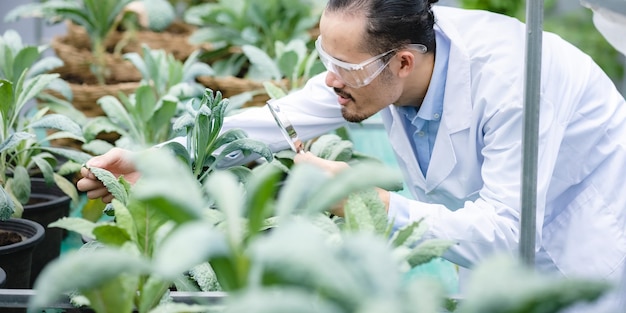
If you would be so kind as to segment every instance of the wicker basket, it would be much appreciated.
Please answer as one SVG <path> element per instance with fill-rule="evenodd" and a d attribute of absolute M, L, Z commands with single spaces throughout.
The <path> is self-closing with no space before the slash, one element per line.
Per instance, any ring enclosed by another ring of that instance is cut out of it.
<path fill-rule="evenodd" d="M 97 100 L 106 95 L 118 96 L 120 92 L 127 95 L 134 93 L 136 89 L 140 86 L 140 82 L 123 82 L 123 83 L 100 85 L 95 84 L 95 85 L 69 83 L 71 89 L 73 94 L 73 98 L 72 102 L 73 106 L 84 114 L 89 117 L 100 116 L 105 115 L 98 103 L 97 105 Z M 51 91 L 45 91 L 57 97 L 62 98 L 61 94 Z"/>
<path fill-rule="evenodd" d="M 246 102 L 242 107 L 259 106 L 264 106 L 269 97 L 265 91 L 263 84 L 259 82 L 232 76 L 219 77 L 207 76 L 200 76 L 197 80 L 206 87 L 216 91 L 220 91 L 225 98 L 228 98 L 244 92 L 254 91 L 256 93 L 251 101 Z"/>
<path fill-rule="evenodd" d="M 51 45 L 57 56 L 64 62 L 63 66 L 55 69 L 54 72 L 60 73 L 62 77 L 84 83 L 95 83 L 96 79 L 90 68 L 94 60 L 94 57 L 91 51 L 86 49 L 79 49 L 70 43 L 68 43 L 68 38 L 64 36 L 53 37 Z M 130 61 L 125 60 L 119 55 L 115 55 L 107 53 L 105 59 L 107 66 L 106 83 L 129 82 L 135 82 L 141 80 L 141 74 Z"/>
<path fill-rule="evenodd" d="M 171 54 L 178 60 L 184 60 L 194 51 L 201 48 L 210 49 L 210 45 L 193 45 L 188 40 L 191 34 L 196 30 L 195 26 L 179 21 L 174 21 L 168 28 L 161 32 L 156 32 L 148 30 L 140 30 L 134 33 L 129 31 L 114 31 L 109 35 L 105 41 L 105 47 L 107 51 L 113 52 L 118 48 L 120 53 L 136 52 L 141 54 L 142 44 L 145 44 L 152 49 L 161 49 Z M 91 49 L 91 43 L 86 31 L 83 27 L 70 22 L 67 22 L 67 43 L 81 49 Z M 115 47 L 119 44 L 121 47 Z"/>

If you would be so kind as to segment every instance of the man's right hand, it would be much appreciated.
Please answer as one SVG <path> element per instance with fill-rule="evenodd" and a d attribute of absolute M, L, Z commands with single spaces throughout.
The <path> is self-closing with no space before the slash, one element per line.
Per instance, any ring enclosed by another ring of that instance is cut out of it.
<path fill-rule="evenodd" d="M 136 169 L 131 159 L 129 151 L 119 148 L 113 148 L 105 154 L 91 158 L 86 164 L 88 166 L 81 168 L 81 174 L 83 177 L 77 183 L 78 190 L 85 192 L 88 198 L 92 199 L 101 198 L 103 202 L 109 203 L 114 199 L 103 183 L 87 168 L 94 167 L 105 169 L 112 173 L 116 177 L 123 176 L 126 181 L 133 184 L 139 179 L 140 174 Z"/>

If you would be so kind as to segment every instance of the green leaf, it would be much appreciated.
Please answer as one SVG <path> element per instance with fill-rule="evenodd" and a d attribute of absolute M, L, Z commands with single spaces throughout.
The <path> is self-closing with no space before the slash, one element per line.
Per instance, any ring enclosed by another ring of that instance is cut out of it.
<path fill-rule="evenodd" d="M 133 186 L 133 194 L 139 200 L 144 201 L 148 204 L 154 204 L 154 208 L 160 211 L 174 221 L 181 223 L 187 221 L 200 218 L 204 209 L 207 205 L 198 182 L 187 168 L 169 152 L 161 149 L 151 149 L 138 154 L 134 160 L 138 170 L 142 175 L 142 179 Z"/>
<path fill-rule="evenodd" d="M 14 96 L 13 91 L 13 83 L 7 80 L 3 79 L 0 82 L 0 115 L 2 115 L 4 120 L 3 123 L 8 123 L 10 117 L 12 117 L 12 112 Z"/>
<path fill-rule="evenodd" d="M 268 166 L 253 169 L 253 174 L 247 184 L 246 203 L 245 207 L 248 211 L 243 214 L 248 217 L 248 233 L 250 237 L 262 230 L 264 221 L 274 213 L 274 200 L 277 194 L 278 185 L 283 173 L 276 167 Z"/>
<path fill-rule="evenodd" d="M 139 275 L 149 273 L 151 269 L 149 262 L 142 258 L 122 250 L 115 250 L 108 248 L 102 248 L 95 250 L 70 251 L 61 258 L 54 260 L 46 266 L 34 284 L 35 294 L 30 300 L 29 308 L 41 308 L 48 307 L 68 292 L 78 290 L 83 291 L 97 288 L 123 274 Z M 81 275 L 76 275 L 77 268 L 81 270 Z M 120 290 L 116 290 L 119 298 Z"/>
<path fill-rule="evenodd" d="M 402 180 L 401 175 L 398 170 L 391 169 L 387 166 L 378 163 L 366 162 L 361 162 L 339 173 L 326 184 L 317 190 L 311 197 L 317 201 L 308 202 L 305 211 L 310 212 L 317 212 L 330 209 L 333 205 L 346 198 L 350 193 L 374 187 L 377 187 L 388 190 L 399 190 L 402 186 Z"/>
<path fill-rule="evenodd" d="M 78 124 L 68 117 L 64 115 L 58 114 L 46 114 L 42 118 L 32 122 L 29 127 L 35 128 L 39 128 L 54 129 L 67 132 L 72 134 L 78 137 L 82 137 L 82 129 Z"/>
<path fill-rule="evenodd" d="M 115 97 L 108 95 L 102 97 L 97 100 L 97 102 L 102 108 L 107 117 L 114 123 L 118 125 L 127 130 L 131 130 L 135 129 L 135 126 L 133 120 L 125 108 L 119 100 Z"/>
<path fill-rule="evenodd" d="M 151 119 L 157 108 L 158 102 L 150 86 L 142 85 L 135 92 L 135 106 L 136 114 L 140 121 L 145 123 Z"/>
<path fill-rule="evenodd" d="M 354 231 L 360 231 L 369 232 L 384 236 L 389 224 L 386 210 L 382 201 L 379 197 L 378 192 L 374 189 L 368 189 L 349 195 L 344 205 L 344 212 L 345 228 Z"/>
<path fill-rule="evenodd" d="M 274 83 L 267 81 L 262 83 L 266 92 L 270 97 L 272 99 L 278 99 L 283 97 L 286 96 L 286 92 L 279 87 L 274 84 Z"/>
<path fill-rule="evenodd" d="M 10 178 L 11 184 L 10 189 L 12 193 L 20 203 L 25 204 L 29 201 L 31 193 L 31 181 L 30 176 L 26 168 L 22 166 L 16 166 L 14 169 L 13 176 L 14 177 Z"/>
<path fill-rule="evenodd" d="M 433 258 L 441 257 L 451 246 L 455 245 L 455 242 L 450 240 L 442 239 L 435 238 L 424 241 L 415 247 L 411 252 L 408 258 L 408 261 L 412 268 L 413 267 L 430 262 Z"/>
<path fill-rule="evenodd" d="M 38 75 L 32 78 L 25 81 L 23 88 L 24 89 L 17 93 L 17 99 L 15 103 L 16 112 L 17 111 L 21 110 L 24 105 L 29 101 L 34 98 L 44 90 L 49 84 L 60 76 L 59 74 L 56 73 L 52 74 L 44 74 Z"/>
<path fill-rule="evenodd" d="M 195 266 L 215 257 L 228 257 L 231 253 L 225 236 L 211 225 L 202 221 L 185 223 L 175 230 L 160 244 L 159 249 L 155 252 L 153 260 L 155 269 L 158 273 L 167 279 L 172 280 Z"/>
<path fill-rule="evenodd" d="M 75 162 L 81 164 L 85 163 L 94 156 L 89 154 L 82 151 L 73 150 L 73 149 L 58 147 L 46 146 L 41 148 L 42 150 L 51 152 L 52 154 L 63 157 L 67 159 Z"/>
<path fill-rule="evenodd" d="M 24 132 L 17 132 L 9 135 L 9 137 L 4 142 L 0 143 L 0 152 L 8 151 L 13 149 L 22 141 L 30 139 L 35 137 L 35 135 L 30 133 Z"/>
<path fill-rule="evenodd" d="M 124 218 L 130 226 L 133 226 L 131 234 L 134 242 L 137 242 L 138 247 L 143 254 L 147 256 L 152 256 L 157 244 L 157 234 L 163 225 L 167 224 L 170 220 L 169 217 L 153 207 L 140 201 L 131 201 L 128 206 L 128 217 L 124 216 Z M 116 220 L 119 221 L 117 208 L 116 210 Z M 131 229 L 130 227 L 126 227 L 127 229 Z"/>
<path fill-rule="evenodd" d="M 13 81 L 17 81 L 22 73 L 24 73 L 39 59 L 40 55 L 38 47 L 32 46 L 27 46 L 19 50 L 15 56 L 12 66 L 13 67 L 12 72 L 14 76 L 12 77 L 6 77 Z"/>
<path fill-rule="evenodd" d="M 266 159 L 270 163 L 273 159 L 273 153 L 266 144 L 260 141 L 254 139 L 246 138 L 242 138 L 229 143 L 225 147 L 215 159 L 214 166 L 219 164 L 220 162 L 233 152 L 240 151 L 246 156 L 255 153 Z"/>
<path fill-rule="evenodd" d="M 225 171 L 217 171 L 209 175 L 204 185 L 206 192 L 215 202 L 217 208 L 225 214 L 226 218 L 225 222 L 229 244 L 234 248 L 240 246 L 243 241 L 243 230 L 240 222 L 243 212 L 244 200 L 242 196 L 243 190 L 233 174 Z"/>
<path fill-rule="evenodd" d="M 128 193 L 124 187 L 112 173 L 106 169 L 94 167 L 87 167 L 104 185 L 111 194 L 122 203 L 126 203 L 128 198 Z"/>
<path fill-rule="evenodd" d="M 107 223 L 97 225 L 93 230 L 93 233 L 96 239 L 100 242 L 108 246 L 120 247 L 131 240 L 130 236 L 127 231 L 114 224 Z"/>
<path fill-rule="evenodd" d="M 15 211 L 15 205 L 11 197 L 1 185 L 0 187 L 0 221 L 6 220 L 10 218 Z"/>
<path fill-rule="evenodd" d="M 140 294 L 138 306 L 138 312 L 152 312 L 151 309 L 158 306 L 164 295 L 169 289 L 171 282 L 163 279 L 155 275 L 151 275 L 143 285 L 141 289 Z"/>
<path fill-rule="evenodd" d="M 93 230 L 96 226 L 96 224 L 90 221 L 83 218 L 75 217 L 64 217 L 60 219 L 53 222 L 48 225 L 48 227 L 56 227 L 65 229 L 71 231 L 75 232 L 83 236 L 90 238 L 94 238 Z"/>
<path fill-rule="evenodd" d="M 329 178 L 325 175 L 321 174 L 319 168 L 310 164 L 305 163 L 294 166 L 289 173 L 281 190 L 276 205 L 276 211 L 278 216 L 285 216 L 297 212 L 301 212 L 308 201 L 318 201 L 314 198 L 311 198 L 313 193 L 326 183 Z"/>
<path fill-rule="evenodd" d="M 274 61 L 265 51 L 257 47 L 250 45 L 242 45 L 242 50 L 249 60 L 251 64 L 257 68 L 259 72 L 264 73 L 268 79 L 280 80 L 283 76 L 279 68 Z"/>
<path fill-rule="evenodd" d="M 418 221 L 414 221 L 404 226 L 396 231 L 391 237 L 390 241 L 394 247 L 398 247 L 402 246 L 411 247 L 421 238 L 427 229 L 426 223 L 421 219 Z"/>
<path fill-rule="evenodd" d="M 594 301 L 615 287 L 603 279 L 566 278 L 542 274 L 524 265 L 520 261 L 509 256 L 500 255 L 485 260 L 472 271 L 469 284 L 467 286 L 466 295 L 455 312 L 464 313 L 520 313 L 529 312 L 544 313 L 561 312 L 577 303 Z"/>

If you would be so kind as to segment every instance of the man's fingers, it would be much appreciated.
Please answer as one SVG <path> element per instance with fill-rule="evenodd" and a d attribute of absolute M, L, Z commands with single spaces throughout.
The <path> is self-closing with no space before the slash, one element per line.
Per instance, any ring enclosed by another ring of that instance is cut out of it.
<path fill-rule="evenodd" d="M 111 202 L 113 199 L 114 198 L 112 194 L 110 194 L 110 193 L 102 197 L 102 202 L 107 203 L 111 203 Z"/>
<path fill-rule="evenodd" d="M 88 198 L 93 199 L 104 197 L 110 195 L 109 191 L 105 188 L 103 187 L 104 188 L 95 189 L 88 191 L 86 194 Z"/>
<path fill-rule="evenodd" d="M 78 181 L 76 185 L 78 189 L 79 190 L 85 192 L 86 190 L 86 192 L 97 189 L 104 188 L 104 186 L 102 182 L 96 179 L 83 178 Z"/>

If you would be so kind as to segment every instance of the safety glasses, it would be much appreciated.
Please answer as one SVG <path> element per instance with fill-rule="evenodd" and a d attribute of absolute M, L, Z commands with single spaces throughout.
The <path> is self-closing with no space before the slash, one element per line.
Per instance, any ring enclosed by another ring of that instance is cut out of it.
<path fill-rule="evenodd" d="M 321 45 L 321 36 L 319 36 L 315 42 L 315 46 L 321 61 L 327 69 L 342 80 L 347 85 L 353 88 L 358 88 L 366 86 L 374 80 L 384 69 L 390 62 L 391 58 L 385 62 L 382 58 L 401 49 L 393 49 L 375 56 L 357 64 L 344 62 L 336 59 L 324 51 Z M 421 53 L 426 53 L 427 49 L 423 44 L 410 44 L 409 48 L 415 49 Z"/>

